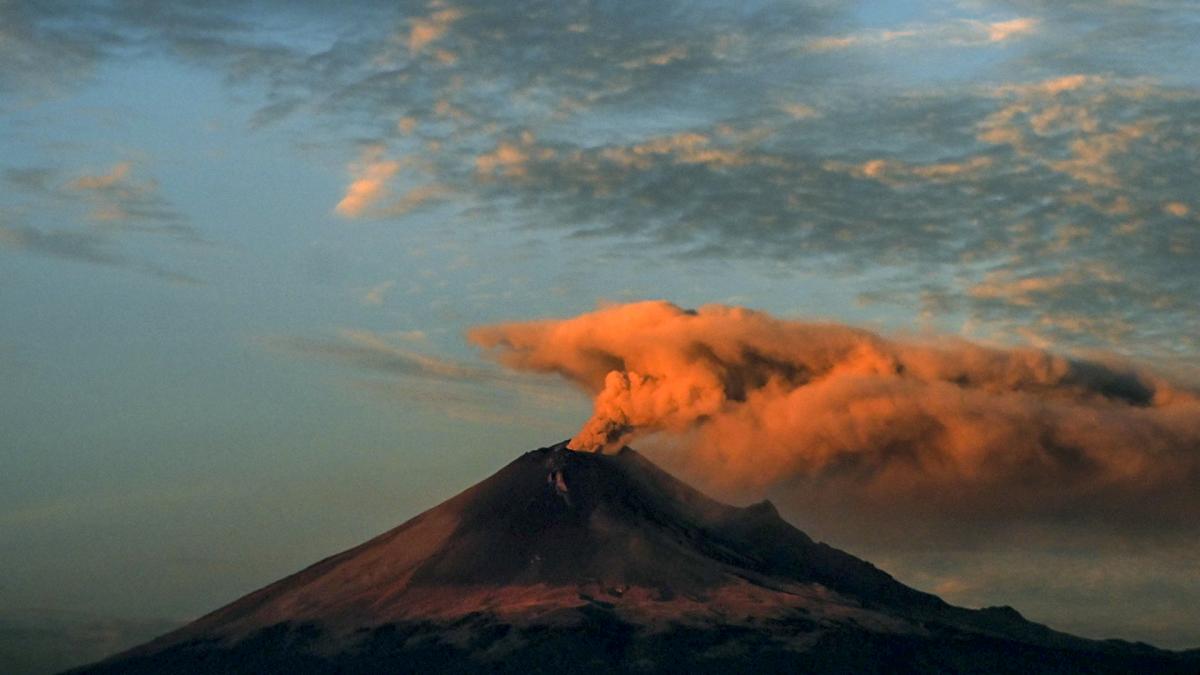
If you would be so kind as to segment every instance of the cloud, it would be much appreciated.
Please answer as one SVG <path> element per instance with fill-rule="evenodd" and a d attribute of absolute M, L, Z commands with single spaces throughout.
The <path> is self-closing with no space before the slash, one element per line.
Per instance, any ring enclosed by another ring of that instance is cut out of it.
<path fill-rule="evenodd" d="M 102 173 L 80 175 L 64 185 L 64 192 L 80 196 L 92 207 L 88 217 L 109 230 L 161 234 L 189 244 L 206 245 L 212 244 L 161 196 L 158 183 L 153 179 L 135 180 L 132 175 L 135 169 L 132 161 L 120 161 Z"/>
<path fill-rule="evenodd" d="M 128 269 L 179 284 L 194 285 L 202 283 L 199 279 L 154 263 L 129 257 L 120 251 L 121 239 L 130 234 L 148 234 L 166 237 L 175 242 L 193 246 L 211 247 L 215 246 L 161 195 L 157 181 L 152 178 L 137 179 L 138 167 L 133 161 L 123 160 L 97 172 L 79 171 L 71 174 L 49 167 L 8 168 L 3 171 L 3 180 L 31 199 L 31 203 L 13 211 L 24 214 L 19 223 L 0 224 L 0 246 L 13 250 L 73 261 Z M 46 221 L 83 219 L 92 222 L 88 227 L 40 227 L 30 224 L 30 217 Z"/>
<path fill-rule="evenodd" d="M 124 264 L 124 260 L 118 255 L 108 250 L 108 239 L 94 233 L 76 230 L 65 230 L 43 231 L 27 226 L 0 226 L 0 244 L 15 250 L 28 250 L 35 253 L 97 264 L 118 266 Z"/>
<path fill-rule="evenodd" d="M 361 299 L 362 304 L 372 306 L 381 306 L 384 302 L 386 294 L 394 288 L 396 284 L 395 280 L 387 280 L 376 285 L 368 289 L 363 295 Z"/>
<path fill-rule="evenodd" d="M 804 47 L 807 51 L 822 52 L 855 48 L 897 46 L 928 48 L 933 47 L 976 47 L 1001 43 L 1006 41 L 1031 35 L 1036 31 L 1039 25 L 1038 19 L 1030 17 L 1018 17 L 999 21 L 986 21 L 971 19 L 957 19 L 939 23 L 914 24 L 892 29 L 879 29 L 844 35 L 816 37 L 805 42 Z"/>
<path fill-rule="evenodd" d="M 415 17 L 410 20 L 410 28 L 407 45 L 410 54 L 415 55 L 420 52 L 427 46 L 441 38 L 449 29 L 454 22 L 462 18 L 464 12 L 455 8 L 446 8 L 435 11 L 426 17 Z"/>
<path fill-rule="evenodd" d="M 1055 0 L 1003 0 L 997 4 L 1012 11 L 1036 15 L 1041 21 L 1040 40 L 1033 49 L 1014 65 L 1030 71 L 1054 72 L 1088 71 L 1129 77 L 1150 74 L 1173 79 L 1188 75 L 1189 67 L 1174 67 L 1194 57 L 1194 36 L 1197 25 L 1188 0 L 1125 1 Z"/>
<path fill-rule="evenodd" d="M 478 156 L 475 160 L 476 169 L 481 175 L 488 176 L 499 174 L 511 177 L 522 177 L 525 173 L 525 165 L 530 157 L 521 145 L 501 140 L 493 149 Z"/>
<path fill-rule="evenodd" d="M 389 195 L 387 184 L 402 167 L 399 161 L 384 159 L 384 148 L 377 146 L 372 146 L 364 151 L 359 161 L 351 165 L 350 170 L 354 179 L 347 188 L 345 194 L 335 207 L 336 213 L 348 217 L 359 217 L 375 204 Z"/>
<path fill-rule="evenodd" d="M 638 440 L 671 449 L 689 472 L 724 490 L 831 493 L 876 508 L 954 519 L 1014 522 L 1078 518 L 1109 519 L 1134 527 L 1178 527 L 1200 515 L 1200 392 L 1136 367 L 1098 360 L 1070 359 L 1035 350 L 1000 350 L 957 340 L 914 342 L 893 340 L 849 327 L 781 319 L 742 308 L 710 305 L 691 312 L 661 301 L 611 306 L 572 318 L 476 327 L 468 338 L 513 370 L 557 374 L 594 396 L 594 414 L 570 444 L 580 450 L 604 450 Z"/>
<path fill-rule="evenodd" d="M 381 215 L 388 217 L 398 217 L 409 213 L 428 204 L 446 199 L 455 191 L 445 185 L 433 183 L 415 187 L 405 192 L 387 204 L 381 211 Z"/>
<path fill-rule="evenodd" d="M 1191 212 L 1191 207 L 1184 203 L 1176 201 L 1168 202 L 1163 205 L 1163 210 L 1168 213 L 1178 218 L 1183 218 L 1188 216 Z"/>
<path fill-rule="evenodd" d="M 38 96 L 57 94 L 64 86 L 89 74 L 111 44 L 109 38 L 89 32 L 73 30 L 70 20 L 70 7 L 43 5 L 33 6 L 25 3 L 7 2 L 0 6 L 0 91 L 29 93 Z"/>
<path fill-rule="evenodd" d="M 248 53 L 259 59 L 278 58 L 282 50 L 266 42 L 246 39 L 253 30 L 253 22 L 243 22 L 229 6 L 197 5 L 184 2 L 162 2 L 150 4 L 127 0 L 108 2 L 84 0 L 74 3 L 44 3 L 0 2 L 0 91 L 16 92 L 35 100 L 69 93 L 73 86 L 93 75 L 101 63 L 107 60 L 140 56 L 157 51 L 192 57 L 202 54 L 213 59 L 228 59 L 233 65 L 244 64 Z"/>
<path fill-rule="evenodd" d="M 674 0 L 631 12 L 622 6 L 602 7 L 573 0 L 549 8 L 537 1 L 464 0 L 452 3 L 411 4 L 357 3 L 350 11 L 331 16 L 294 3 L 267 2 L 262 11 L 299 26 L 323 29 L 330 39 L 291 43 L 229 7 L 165 2 L 148 11 L 135 3 L 90 3 L 77 12 L 71 35 L 95 49 L 89 61 L 166 54 L 224 70 L 232 82 L 260 84 L 265 95 L 255 123 L 270 124 L 302 110 L 368 120 L 425 119 L 440 99 L 482 125 L 630 101 L 653 102 L 668 96 L 691 108 L 711 107 L 718 101 L 735 111 L 737 101 L 711 97 L 706 77 L 717 64 L 740 73 L 739 90 L 774 77 L 761 49 L 751 49 L 752 38 L 782 54 L 772 43 L 813 33 L 837 13 L 823 3 L 783 3 L 739 11 L 719 5 L 693 6 Z M 21 13 L 28 24 L 48 31 L 62 16 L 39 5 Z M 354 40 L 332 37 L 353 29 Z"/>
<path fill-rule="evenodd" d="M 518 427 L 526 429 L 537 429 L 541 433 L 551 434 L 561 430 L 561 425 L 546 414 L 556 407 L 553 402 L 548 405 L 527 390 L 454 387 L 431 387 L 404 380 L 363 379 L 351 382 L 352 389 L 364 392 L 386 403 L 425 407 L 432 414 L 458 421 L 497 427 Z"/>
<path fill-rule="evenodd" d="M 896 187 L 904 184 L 944 182 L 967 179 L 979 176 L 993 164 L 993 159 L 986 156 L 973 156 L 960 161 L 950 161 L 920 165 L 916 165 L 892 159 L 871 159 L 859 164 L 847 164 L 834 161 L 828 162 L 823 167 L 829 170 L 845 172 L 859 178 L 870 178 Z"/>
<path fill-rule="evenodd" d="M 51 169 L 43 167 L 24 167 L 22 168 L 5 168 L 2 174 L 4 179 L 10 184 L 27 192 L 44 194 L 52 191 L 52 185 L 58 173 Z"/>
<path fill-rule="evenodd" d="M 53 208 L 66 211 L 79 204 L 90 207 L 85 217 L 96 224 L 98 231 L 109 233 L 145 233 L 163 235 L 185 244 L 208 246 L 214 245 L 162 196 L 158 182 L 152 178 L 134 179 L 137 168 L 132 161 L 124 160 L 96 173 L 79 172 L 71 179 L 64 178 L 60 170 L 43 167 L 9 168 L 2 174 L 9 184 L 30 195 L 50 203 Z"/>
<path fill-rule="evenodd" d="M 128 161 L 123 161 L 116 164 L 105 174 L 93 175 L 83 175 L 69 183 L 69 187 L 75 190 L 108 191 L 125 183 L 133 164 Z"/>
<path fill-rule="evenodd" d="M 809 105 L 802 103 L 790 103 L 781 106 L 782 110 L 794 119 L 800 120 L 816 118 L 821 116 L 820 111 Z"/>
<path fill-rule="evenodd" d="M 505 379 L 503 375 L 491 369 L 481 368 L 451 360 L 439 358 L 393 345 L 383 337 L 370 331 L 345 329 L 340 331 L 338 340 L 321 340 L 297 337 L 273 338 L 267 342 L 271 345 L 297 353 L 328 358 L 365 370 L 397 376 L 415 377 L 444 382 L 464 382 L 471 383 L 492 382 Z"/>
<path fill-rule="evenodd" d="M 1004 2 L 982 5 L 979 16 L 909 24 L 886 31 L 849 29 L 855 17 L 824 3 L 769 3 L 744 12 L 660 2 L 632 17 L 618 9 L 567 1 L 550 10 L 536 3 L 467 0 L 369 16 L 354 40 L 332 40 L 317 47 L 275 44 L 239 24 L 224 31 L 221 45 L 188 37 L 185 53 L 262 85 L 266 105 L 330 117 L 344 128 L 379 128 L 377 144 L 422 158 L 422 181 L 402 191 L 386 156 L 356 174 L 336 212 L 348 217 L 397 218 L 452 194 L 481 209 L 502 208 L 523 225 L 553 229 L 622 251 L 634 248 L 687 258 L 735 258 L 856 278 L 867 268 L 893 279 L 889 302 L 916 310 L 932 298 L 944 309 L 943 328 L 968 322 L 998 336 L 1156 357 L 1194 351 L 1198 320 L 1184 306 L 1200 285 L 1186 261 L 1197 250 L 1196 233 L 1161 205 L 1187 202 L 1196 164 L 1187 157 L 1196 109 L 1194 91 L 1139 77 L 1163 70 L 1147 60 L 1108 54 L 1107 44 L 1122 44 L 1123 55 L 1165 49 L 1155 40 L 1161 31 L 1178 52 L 1186 30 L 1170 24 L 1184 4 Z M 796 47 L 830 36 L 848 45 L 974 48 L 1020 44 L 1021 48 L 989 51 L 987 69 L 946 63 L 946 80 L 924 82 L 902 68 L 861 55 L 817 55 Z M 1042 305 L 1015 304 L 970 292 L 990 274 L 1044 278 L 1076 263 L 1134 271 L 1092 296 L 1077 285 Z M 1085 314 L 1116 330 L 1080 331 Z M 1083 41 L 1096 30 L 1115 40 Z M 211 30 L 195 24 L 187 34 L 211 35 Z M 437 51 L 454 53 L 453 63 L 439 62 Z M 790 109 L 780 102 L 802 100 L 805 107 Z"/>
<path fill-rule="evenodd" d="M 1030 17 L 1019 17 L 1009 20 L 992 22 L 984 24 L 989 42 L 1001 42 L 1015 37 L 1027 35 L 1035 31 L 1038 26 L 1038 20 Z"/>
<path fill-rule="evenodd" d="M 73 16 L 48 4 L 2 8 L 26 34 L 70 32 L 91 60 L 167 54 L 221 70 L 231 81 L 261 94 L 264 121 L 307 112 L 359 156 L 335 212 L 346 217 L 398 218 L 437 202 L 451 208 L 502 209 L 523 226 L 556 230 L 616 253 L 636 249 L 684 258 L 730 258 L 862 279 L 865 271 L 890 278 L 886 301 L 927 317 L 930 302 L 943 309 L 940 328 L 968 323 L 993 336 L 1077 348 L 1098 347 L 1151 358 L 1197 353 L 1200 322 L 1186 302 L 1200 292 L 1200 277 L 1189 263 L 1200 244 L 1186 208 L 1197 175 L 1192 149 L 1198 98 L 1185 73 L 1194 56 L 1186 2 L 1101 3 L 1012 0 L 971 5 L 976 15 L 855 30 L 856 15 L 833 3 L 767 3 L 748 10 L 664 2 L 631 14 L 620 6 L 465 0 L 397 8 L 365 3 L 338 17 L 268 5 L 281 24 L 304 21 L 326 39 L 290 42 L 221 6 L 200 10 L 182 3 L 159 3 L 152 11 L 125 3 L 85 4 Z M 1078 283 L 1028 305 L 971 292 L 988 277 L 1037 278 L 1098 266 L 1124 270 L 1123 280 L 1091 295 Z M 804 49 L 825 39 L 829 47 L 986 48 L 962 62 L 938 62 L 936 80 L 870 50 L 821 55 Z M 136 211 L 95 204 L 92 215 L 111 223 Z M 139 227 L 184 233 L 179 223 L 142 221 Z M 1086 315 L 1105 330 L 1079 330 Z M 18 41 L 15 50 L 37 50 L 30 41 Z M 420 179 L 402 186 L 410 168 Z"/>
<path fill-rule="evenodd" d="M 675 45 L 634 58 L 621 62 L 620 67 L 626 69 L 639 69 L 666 65 L 688 58 L 688 48 L 681 45 Z"/>
<path fill-rule="evenodd" d="M 1009 272 L 1005 270 L 990 273 L 967 291 L 970 296 L 980 299 L 999 300 L 1012 305 L 1033 306 L 1043 304 L 1043 296 L 1056 293 L 1060 294 L 1070 289 L 1095 291 L 1102 285 L 1119 285 L 1124 283 L 1124 277 L 1119 272 L 1100 265 L 1075 267 L 1056 274 L 1027 276 L 1016 278 Z"/>
<path fill-rule="evenodd" d="M 605 148 L 602 153 L 605 159 L 621 167 L 643 169 L 650 168 L 656 161 L 666 160 L 679 165 L 703 165 L 717 168 L 743 166 L 752 160 L 732 147 L 716 147 L 710 135 L 690 131 L 663 136 L 655 136 L 625 147 L 620 146 Z M 546 157 L 554 157 L 553 152 Z"/>
<path fill-rule="evenodd" d="M 124 268 L 181 285 L 200 285 L 202 281 L 194 277 L 166 269 L 154 264 L 130 259 L 112 250 L 110 238 L 92 231 L 73 229 L 42 230 L 29 226 L 18 226 L 0 225 L 0 247 L 50 257 L 111 267 Z"/>
<path fill-rule="evenodd" d="M 1077 74 L 1064 75 L 1038 81 L 1021 83 L 1010 83 L 992 88 L 996 95 L 1015 95 L 1020 97 L 1041 96 L 1056 96 L 1063 93 L 1075 91 L 1085 87 L 1103 85 L 1106 81 L 1103 77 L 1076 73 Z"/>
<path fill-rule="evenodd" d="M 401 216 L 428 203 L 442 199 L 452 191 L 446 186 L 434 183 L 417 186 L 397 196 L 393 194 L 392 185 L 398 173 L 403 169 L 415 166 L 415 162 L 408 160 L 395 160 L 386 158 L 386 149 L 380 145 L 371 145 L 364 149 L 359 159 L 349 167 L 353 180 L 347 187 L 344 195 L 334 209 L 337 214 L 349 218 L 372 217 L 377 218 Z"/>
<path fill-rule="evenodd" d="M 374 375 L 370 378 L 357 378 L 349 382 L 351 388 L 371 394 L 385 401 L 400 401 L 425 407 L 437 415 L 484 424 L 521 425 L 549 430 L 562 428 L 548 418 L 561 410 L 567 401 L 558 388 L 541 379 L 437 356 L 396 345 L 395 340 L 418 344 L 427 342 L 423 331 L 400 331 L 384 334 L 364 330 L 342 329 L 334 340 L 299 337 L 276 337 L 265 341 L 269 347 L 295 354 L 339 363 Z"/>
<path fill-rule="evenodd" d="M 1123 125 L 1108 133 L 1098 133 L 1075 139 L 1071 144 L 1071 154 L 1070 158 L 1048 162 L 1048 166 L 1070 176 L 1079 182 L 1094 187 L 1120 188 L 1119 168 L 1112 161 L 1115 156 L 1123 155 L 1128 152 L 1132 144 L 1152 132 L 1154 122 L 1146 120 Z"/>
<path fill-rule="evenodd" d="M 1200 292 L 1200 275 L 1186 262 L 1200 247 L 1192 221 L 1175 215 L 1186 202 L 1197 165 L 1189 157 L 1191 129 L 1196 122 L 1195 93 L 1141 82 L 1075 74 L 1035 80 L 991 84 L 941 94 L 863 101 L 850 108 L 822 108 L 824 115 L 797 120 L 777 109 L 738 121 L 632 138 L 624 142 L 582 144 L 551 137 L 509 142 L 509 164 L 476 162 L 473 191 L 520 208 L 523 221 L 590 239 L 606 238 L 612 253 L 651 250 L 676 257 L 734 259 L 825 270 L 852 280 L 867 270 L 889 276 L 890 303 L 916 308 L 936 297 L 943 329 L 968 319 L 1013 342 L 1031 338 L 1072 348 L 1096 347 L 1151 358 L 1187 353 L 1198 345 L 1187 336 L 1200 329 L 1200 318 L 1185 309 L 1187 297 Z M 1058 293 L 1029 296 L 1040 302 L 1008 303 L 1002 297 L 972 291 L 988 278 L 1044 278 L 1066 270 L 1122 269 L 1122 280 L 1104 280 L 1102 293 L 1089 292 L 1083 279 Z M 1072 317 L 1088 316 L 1112 329 L 1090 331 Z"/>

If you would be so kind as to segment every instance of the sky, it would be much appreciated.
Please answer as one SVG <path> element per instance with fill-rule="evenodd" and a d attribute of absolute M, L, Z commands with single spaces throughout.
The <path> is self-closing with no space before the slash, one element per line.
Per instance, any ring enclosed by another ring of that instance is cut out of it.
<path fill-rule="evenodd" d="M 1188 0 L 1058 0 L 659 2 L 480 0 L 421 2 L 0 2 L 0 569 L 0 619 L 84 615 L 114 622 L 184 621 L 391 527 L 486 477 L 521 452 L 577 435 L 606 384 L 560 363 L 516 364 L 500 327 L 661 299 L 667 308 L 751 307 L 771 321 L 862 331 L 894 363 L 912 364 L 918 344 L 1041 357 L 1055 376 L 1027 400 L 1054 431 L 1060 410 L 1124 443 L 1101 462 L 1135 461 L 1138 471 L 1090 473 L 1086 500 L 1013 497 L 992 483 L 961 517 L 898 508 L 856 482 L 819 504 L 795 496 L 828 473 L 809 467 L 728 484 L 695 465 L 696 419 L 657 425 L 633 444 L 710 492 L 744 504 L 770 496 L 794 524 L 958 605 L 1014 605 L 1029 618 L 1090 637 L 1123 637 L 1175 648 L 1200 646 L 1200 545 L 1196 544 L 1197 436 L 1171 406 L 1200 392 L 1200 42 L 1200 11 Z M 1149 387 L 1150 399 L 1124 394 L 1115 418 L 1096 399 L 1112 399 L 1111 382 Z M 982 385 L 988 406 L 1011 405 L 1012 379 Z"/>

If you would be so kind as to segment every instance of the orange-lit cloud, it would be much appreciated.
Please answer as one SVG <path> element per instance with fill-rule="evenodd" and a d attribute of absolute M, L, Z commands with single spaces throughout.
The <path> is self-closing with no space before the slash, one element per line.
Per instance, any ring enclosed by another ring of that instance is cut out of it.
<path fill-rule="evenodd" d="M 798 120 L 803 120 L 816 118 L 821 116 L 821 112 L 812 106 L 802 103 L 789 103 L 781 106 L 781 109 L 792 118 Z"/>
<path fill-rule="evenodd" d="M 1035 19 L 1030 17 L 1020 17 L 1014 19 L 983 24 L 989 42 L 1002 42 L 1011 38 L 1030 34 L 1036 30 L 1039 22 Z"/>
<path fill-rule="evenodd" d="M 968 289 L 968 294 L 972 297 L 980 299 L 994 299 L 1021 306 L 1035 306 L 1041 297 L 1068 289 L 1095 288 L 1098 284 L 1122 283 L 1125 279 L 1115 270 L 1103 265 L 1093 264 L 1074 267 L 1053 275 L 1031 276 L 1015 278 L 1010 274 L 1002 271 L 989 273 L 983 280 Z"/>
<path fill-rule="evenodd" d="M 130 161 L 123 161 L 114 165 L 106 174 L 84 175 L 69 183 L 69 187 L 76 190 L 103 190 L 117 186 L 125 181 L 129 175 L 132 165 Z"/>
<path fill-rule="evenodd" d="M 594 414 L 570 443 L 574 449 L 602 451 L 639 437 L 674 450 L 689 471 L 720 487 L 757 490 L 796 484 L 852 489 L 862 500 L 1036 513 L 1101 500 L 1197 510 L 1200 481 L 1200 394 L 1135 368 L 1066 358 L 1037 350 L 998 350 L 955 339 L 926 343 L 896 341 L 844 326 L 786 320 L 742 308 L 711 305 L 690 312 L 665 302 L 644 302 L 609 307 L 568 319 L 481 326 L 470 331 L 470 340 L 513 369 L 558 374 L 594 395 Z"/>
<path fill-rule="evenodd" d="M 434 183 L 415 187 L 400 195 L 380 210 L 380 215 L 396 217 L 406 214 L 431 202 L 443 199 L 452 191 L 446 186 Z"/>
<path fill-rule="evenodd" d="M 505 176 L 511 178 L 522 178 L 527 175 L 528 167 L 531 160 L 545 161 L 554 157 L 555 153 L 552 148 L 538 146 L 535 138 L 530 131 L 522 131 L 517 141 L 499 141 L 495 148 L 476 157 L 474 161 L 477 174 L 484 179 L 494 176 Z"/>
<path fill-rule="evenodd" d="M 1172 215 L 1179 218 L 1185 218 L 1191 211 L 1190 207 L 1186 204 L 1177 201 L 1175 202 L 1169 202 L 1163 205 L 1163 210 Z"/>
<path fill-rule="evenodd" d="M 676 45 L 664 50 L 629 59 L 621 63 L 620 66 L 625 69 L 636 69 L 654 66 L 663 66 L 684 59 L 688 56 L 688 50 L 685 46 Z"/>
<path fill-rule="evenodd" d="M 402 166 L 395 160 L 384 159 L 382 147 L 374 146 L 365 151 L 361 159 L 350 167 L 355 178 L 347 188 L 344 196 L 334 208 L 337 213 L 346 217 L 358 217 L 364 214 L 369 208 L 389 195 L 387 184 Z"/>
<path fill-rule="evenodd" d="M 1012 19 L 992 22 L 970 19 L 959 19 L 936 23 L 912 24 L 897 28 L 870 30 L 851 34 L 813 38 L 805 43 L 805 50 L 821 52 L 854 48 L 904 45 L 973 47 L 996 44 L 1031 35 L 1037 31 L 1040 21 L 1031 17 L 1018 17 Z"/>
<path fill-rule="evenodd" d="M 426 17 L 413 18 L 410 22 L 410 29 L 407 43 L 410 54 L 414 55 L 422 51 L 425 47 L 438 40 L 447 32 L 452 24 L 462 18 L 463 11 L 453 8 L 438 9 Z"/>
<path fill-rule="evenodd" d="M 644 170 L 652 166 L 653 162 L 665 158 L 677 164 L 690 165 L 705 165 L 715 167 L 743 166 L 749 162 L 749 158 L 734 149 L 714 147 L 708 135 L 692 132 L 684 132 L 676 134 L 650 138 L 643 142 L 626 147 L 618 146 L 607 148 L 601 153 L 604 158 L 619 166 Z"/>
<path fill-rule="evenodd" d="M 197 233 L 182 223 L 182 217 L 171 209 L 159 193 L 158 183 L 152 177 L 138 181 L 133 178 L 134 163 L 126 160 L 112 165 L 107 171 L 100 173 L 84 174 L 65 184 L 66 190 L 63 194 L 84 199 L 93 205 L 88 215 L 94 221 L 119 229 L 136 229 L 130 224 L 134 221 L 158 221 L 164 225 L 156 227 L 143 224 L 136 228 L 144 231 L 166 233 L 198 244 L 200 239 Z"/>
<path fill-rule="evenodd" d="M 957 162 L 945 162 L 921 165 L 910 164 L 896 160 L 880 159 L 872 159 L 860 164 L 848 164 L 832 161 L 824 163 L 824 168 L 831 171 L 843 171 L 860 178 L 869 178 L 894 186 L 902 185 L 907 182 L 920 181 L 943 182 L 966 179 L 980 174 L 992 166 L 994 161 L 984 156 L 976 156 Z"/>
<path fill-rule="evenodd" d="M 445 198 L 451 191 L 447 186 L 437 183 L 429 183 L 414 187 L 396 195 L 392 189 L 393 180 L 402 169 L 421 168 L 421 165 L 408 159 L 400 160 L 386 159 L 383 146 L 373 145 L 364 150 L 360 158 L 349 166 L 353 179 L 347 187 L 344 195 L 335 208 L 335 213 L 348 218 L 371 217 L 394 217 L 404 215 L 429 203 Z"/>

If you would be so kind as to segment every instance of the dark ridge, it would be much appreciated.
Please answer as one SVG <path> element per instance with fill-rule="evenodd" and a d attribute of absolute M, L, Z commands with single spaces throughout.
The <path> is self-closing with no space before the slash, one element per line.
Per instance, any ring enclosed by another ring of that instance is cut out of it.
<path fill-rule="evenodd" d="M 789 649 L 755 628 L 733 626 L 715 629 L 680 626 L 651 635 L 641 635 L 636 626 L 623 622 L 605 610 L 588 610 L 586 622 L 574 628 L 548 627 L 512 628 L 476 616 L 454 627 L 429 623 L 389 624 L 363 633 L 353 650 L 333 656 L 316 652 L 320 629 L 310 624 L 282 624 L 265 629 L 230 648 L 202 641 L 176 645 L 160 654 L 107 663 L 72 672 L 93 675 L 190 675 L 201 672 L 228 675 L 365 675 L 379 673 L 444 675 L 487 672 L 495 675 L 617 673 L 665 673 L 791 675 L 795 673 L 878 674 L 964 673 L 1008 675 L 1089 673 L 1095 675 L 1162 674 L 1196 675 L 1200 663 L 1195 654 L 1096 654 L 1044 648 L 973 634 L 939 633 L 924 637 L 883 635 L 860 629 L 818 633 L 811 647 L 803 652 Z M 509 641 L 522 643 L 522 648 L 501 658 L 488 657 Z M 782 627 L 798 633 L 811 633 L 814 624 L 801 621 Z M 445 638 L 451 630 L 470 631 L 471 638 L 457 643 Z"/>

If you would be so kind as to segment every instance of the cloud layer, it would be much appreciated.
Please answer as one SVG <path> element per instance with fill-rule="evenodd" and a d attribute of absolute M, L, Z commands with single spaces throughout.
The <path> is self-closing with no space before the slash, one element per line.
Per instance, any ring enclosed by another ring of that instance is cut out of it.
<path fill-rule="evenodd" d="M 682 258 L 737 259 L 787 269 L 887 277 L 888 283 L 862 299 L 938 318 L 944 330 L 966 324 L 977 335 L 1046 346 L 1093 347 L 1200 366 L 1200 320 L 1190 300 L 1200 294 L 1197 183 L 1196 21 L 1187 2 L 1062 2 L 994 0 L 948 8 L 924 19 L 865 22 L 834 2 L 768 2 L 734 11 L 722 3 L 669 0 L 636 10 L 571 0 L 554 4 L 486 0 L 380 3 L 363 0 L 334 15 L 302 3 L 265 3 L 258 9 L 280 27 L 304 27 L 311 40 L 282 40 L 283 30 L 261 30 L 257 16 L 223 4 L 100 2 L 0 6 L 0 89 L 47 91 L 86 77 L 101 61 L 164 56 L 215 69 L 261 104 L 252 125 L 296 123 L 307 141 L 314 125 L 324 142 L 345 145 L 345 189 L 328 207 L 345 218 L 404 219 L 423 209 L 461 210 L 482 227 L 530 226 L 599 244 L 646 249 Z M 93 191 L 94 215 L 121 213 L 99 191 Z M 146 202 L 124 214 L 154 212 Z"/>
<path fill-rule="evenodd" d="M 571 443 L 578 450 L 606 450 L 645 437 L 678 453 L 679 461 L 714 485 L 760 492 L 785 486 L 798 491 L 835 491 L 876 507 L 909 507 L 931 512 L 954 508 L 956 518 L 1059 518 L 1091 513 L 1123 512 L 1122 519 L 1160 518 L 1179 523 L 1200 514 L 1200 394 L 1132 366 L 1068 359 L 1037 350 L 995 350 L 959 340 L 916 342 L 893 340 L 850 327 L 786 320 L 742 308 L 713 305 L 692 312 L 661 301 L 612 306 L 568 319 L 480 326 L 469 337 L 511 369 L 558 374 L 594 396 L 594 414 Z"/>

